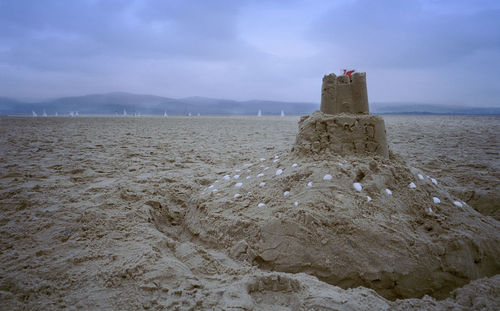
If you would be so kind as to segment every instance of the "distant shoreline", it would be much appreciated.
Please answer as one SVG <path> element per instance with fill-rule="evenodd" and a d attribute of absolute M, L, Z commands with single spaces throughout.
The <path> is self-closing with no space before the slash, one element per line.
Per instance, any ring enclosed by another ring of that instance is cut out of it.
<path fill-rule="evenodd" d="M 98 114 L 86 113 L 75 116 L 71 116 L 67 114 L 57 115 L 37 116 L 33 116 L 29 114 L 0 114 L 0 117 L 38 118 L 80 118 L 93 117 L 100 118 L 98 117 L 109 118 L 166 118 L 164 119 L 173 118 L 178 118 L 182 117 L 189 118 L 212 117 L 246 117 L 265 118 L 269 117 L 278 118 L 282 118 L 282 117 L 278 114 L 267 114 L 260 117 L 253 114 L 225 114 L 221 113 L 207 114 L 203 114 L 199 116 L 195 115 L 190 116 L 182 114 L 172 114 L 167 117 L 160 114 L 142 114 L 138 116 L 130 115 Z M 483 117 L 500 116 L 500 113 L 442 113 L 420 112 L 372 112 L 369 114 L 385 116 L 472 116 Z M 284 118 L 289 117 L 298 117 L 308 115 L 311 113 L 299 113 L 297 114 L 287 114 Z"/>
<path fill-rule="evenodd" d="M 290 102 L 270 100 L 247 100 L 243 101 L 200 97 L 172 98 L 152 95 L 145 95 L 120 92 L 116 93 L 95 94 L 71 97 L 63 97 L 43 102 L 29 103 L 5 97 L 0 97 L 0 115 L 26 115 L 31 116 L 33 112 L 39 116 L 44 114 L 51 115 L 68 115 L 72 112 L 82 115 L 132 115 L 136 114 L 147 115 L 187 115 L 191 113 L 194 117 L 199 113 L 203 115 L 257 115 L 259 110 L 265 115 L 280 115 L 282 110 L 285 115 L 307 115 L 320 108 L 320 104 L 312 102 Z M 443 105 L 413 102 L 370 102 L 370 109 L 373 114 L 387 115 L 391 114 L 412 115 L 500 115 L 500 107 L 480 107 L 453 105 Z"/>

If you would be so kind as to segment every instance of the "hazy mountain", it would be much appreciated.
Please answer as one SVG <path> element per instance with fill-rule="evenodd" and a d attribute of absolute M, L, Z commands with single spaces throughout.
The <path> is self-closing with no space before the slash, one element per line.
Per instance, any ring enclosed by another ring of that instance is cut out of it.
<path fill-rule="evenodd" d="M 436 105 L 417 103 L 374 103 L 369 107 L 374 113 L 383 114 L 451 114 L 474 115 L 500 115 L 500 107 L 472 107 L 452 105 Z"/>
<path fill-rule="evenodd" d="M 81 114 L 123 114 L 124 109 L 129 114 L 137 113 L 162 115 L 165 111 L 170 115 L 198 114 L 257 114 L 259 109 L 265 114 L 280 114 L 282 109 L 288 114 L 307 114 L 320 107 L 311 103 L 291 103 L 287 102 L 254 100 L 250 101 L 240 101 L 199 97 L 191 97 L 176 99 L 151 95 L 142 95 L 119 92 L 114 93 L 86 95 L 73 97 L 65 97 L 33 104 L 0 97 L 0 114 L 19 115 L 31 115 L 32 110 L 40 113 L 44 110 L 50 115 L 57 113 L 62 115 L 77 111 Z"/>
<path fill-rule="evenodd" d="M 319 109 L 319 103 L 286 102 L 259 100 L 240 101 L 199 97 L 190 97 L 177 99 L 151 95 L 144 95 L 118 92 L 103 94 L 98 94 L 70 97 L 64 97 L 37 103 L 28 103 L 5 97 L 0 97 L 0 115 L 30 115 L 34 111 L 40 114 L 44 111 L 50 115 L 58 114 L 63 115 L 78 111 L 79 115 L 97 114 L 112 115 L 117 114 L 122 115 L 124 110 L 129 114 L 138 113 L 142 114 L 161 115 L 166 111 L 169 115 L 184 115 L 190 113 L 194 115 L 198 113 L 203 115 L 212 114 L 237 114 L 256 115 L 259 109 L 265 115 L 279 115 L 282 109 L 287 115 L 308 114 L 315 110 Z M 448 106 L 432 105 L 417 103 L 371 103 L 370 108 L 373 113 L 386 114 L 408 114 L 412 113 L 427 114 L 495 114 L 500 115 L 500 108 Z"/>

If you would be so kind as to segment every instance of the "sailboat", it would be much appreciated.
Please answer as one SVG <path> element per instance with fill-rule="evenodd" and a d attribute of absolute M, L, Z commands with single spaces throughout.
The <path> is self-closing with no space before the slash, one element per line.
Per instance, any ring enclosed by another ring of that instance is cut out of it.
<path fill-rule="evenodd" d="M 168 118 L 168 115 L 166 111 L 165 111 L 163 116 L 166 118 Z"/>
<path fill-rule="evenodd" d="M 127 116 L 127 113 L 125 109 L 123 111 L 123 116 Z"/>
<path fill-rule="evenodd" d="M 262 112 L 260 108 L 258 111 L 258 112 L 257 116 L 260 117 L 262 117 Z"/>
<path fill-rule="evenodd" d="M 47 114 L 45 110 L 43 110 L 43 117 L 47 117 Z"/>
<path fill-rule="evenodd" d="M 279 116 L 284 117 L 285 115 L 284 110 L 281 110 L 281 115 Z"/>
<path fill-rule="evenodd" d="M 32 111 L 32 115 L 33 117 L 37 117 L 38 116 L 36 112 L 34 111 Z"/>

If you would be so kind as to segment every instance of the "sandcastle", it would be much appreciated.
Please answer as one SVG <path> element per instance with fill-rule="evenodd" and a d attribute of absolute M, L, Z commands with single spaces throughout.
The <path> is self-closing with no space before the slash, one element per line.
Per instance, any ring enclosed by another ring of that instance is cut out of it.
<path fill-rule="evenodd" d="M 439 299 L 446 298 L 452 290 L 478 278 L 497 274 L 500 269 L 500 223 L 476 212 L 464 202 L 459 201 L 436 180 L 417 168 L 410 167 L 401 157 L 391 153 L 389 158 L 383 118 L 369 114 L 364 72 L 353 75 L 353 82 L 346 76 L 328 75 L 324 77 L 321 110 L 300 119 L 296 142 L 291 150 L 249 161 L 232 168 L 218 168 L 218 179 L 190 199 L 182 209 L 169 206 L 157 210 L 153 217 L 160 223 L 182 224 L 186 233 L 190 238 L 219 249 L 225 249 L 231 258 L 260 268 L 260 270 L 310 274 L 325 282 L 344 288 L 369 287 L 387 299 L 418 297 L 429 295 Z"/>
<path fill-rule="evenodd" d="M 299 124 L 300 128 L 294 150 L 303 153 L 323 153 L 328 152 L 341 155 L 358 154 L 374 154 L 387 158 L 390 154 L 387 146 L 385 126 L 383 119 L 377 116 L 369 114 L 369 109 L 366 82 L 366 72 L 352 73 L 352 79 L 347 75 L 336 76 L 332 73 L 323 77 L 320 111 L 315 112 L 309 116 L 302 118 Z"/>

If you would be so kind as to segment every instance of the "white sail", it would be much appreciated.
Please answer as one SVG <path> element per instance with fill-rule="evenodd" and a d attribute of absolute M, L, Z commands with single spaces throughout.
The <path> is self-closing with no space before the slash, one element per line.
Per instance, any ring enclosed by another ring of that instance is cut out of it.
<path fill-rule="evenodd" d="M 34 111 L 32 111 L 32 115 L 33 117 L 37 117 L 37 113 Z"/>
<path fill-rule="evenodd" d="M 45 110 L 43 110 L 43 117 L 47 117 L 47 114 Z"/>
<path fill-rule="evenodd" d="M 125 109 L 123 111 L 123 116 L 127 116 L 127 113 Z"/>
<path fill-rule="evenodd" d="M 166 111 L 165 111 L 163 116 L 166 118 L 168 117 L 168 115 Z"/>
<path fill-rule="evenodd" d="M 285 115 L 284 110 L 281 110 L 281 117 L 284 117 Z"/>
<path fill-rule="evenodd" d="M 262 116 L 262 112 L 260 108 L 258 111 L 258 112 L 257 116 L 260 117 Z"/>

